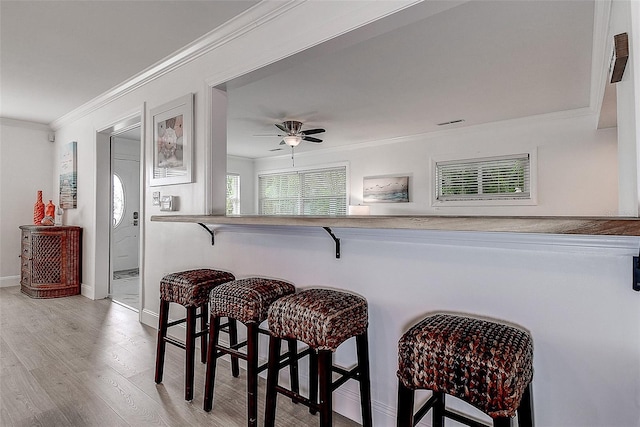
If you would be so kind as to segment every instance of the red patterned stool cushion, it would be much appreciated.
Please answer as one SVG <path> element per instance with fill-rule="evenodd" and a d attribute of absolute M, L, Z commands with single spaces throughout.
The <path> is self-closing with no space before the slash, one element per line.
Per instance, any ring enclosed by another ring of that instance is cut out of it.
<path fill-rule="evenodd" d="M 366 332 L 368 325 L 368 309 L 366 299 L 358 295 L 327 289 L 307 289 L 280 299 L 271 306 L 268 317 L 269 329 L 273 335 L 282 338 L 293 338 L 303 342 L 315 349 L 335 351 L 340 344 L 349 338 Z"/>
<path fill-rule="evenodd" d="M 210 290 L 221 284 L 235 279 L 234 275 L 228 272 L 210 269 L 196 269 L 168 274 L 162 278 L 160 286 L 160 296 L 162 300 L 180 304 L 186 307 L 200 306 L 208 301 Z"/>
<path fill-rule="evenodd" d="M 210 314 L 217 317 L 228 317 L 242 322 L 246 324 L 251 322 L 260 323 L 266 319 L 270 305 L 279 298 L 295 292 L 295 286 L 289 283 L 277 280 L 262 278 L 247 278 L 229 282 L 214 288 L 210 294 Z"/>
<path fill-rule="evenodd" d="M 530 334 L 516 328 L 488 321 L 452 315 L 439 314 L 426 318 L 414 326 L 402 336 L 399 342 L 399 362 L 398 377 L 407 388 L 414 389 L 425 389 L 442 392 L 462 399 L 486 413 L 493 418 L 514 416 L 519 405 L 525 389 L 533 377 L 533 343 Z"/>

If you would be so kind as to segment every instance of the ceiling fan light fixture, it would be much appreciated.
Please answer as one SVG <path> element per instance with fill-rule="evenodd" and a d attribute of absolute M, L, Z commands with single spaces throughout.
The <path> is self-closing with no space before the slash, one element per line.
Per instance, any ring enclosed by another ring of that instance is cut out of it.
<path fill-rule="evenodd" d="M 299 145 L 302 140 L 301 136 L 295 135 L 288 135 L 283 138 L 283 139 L 286 144 L 292 147 Z"/>

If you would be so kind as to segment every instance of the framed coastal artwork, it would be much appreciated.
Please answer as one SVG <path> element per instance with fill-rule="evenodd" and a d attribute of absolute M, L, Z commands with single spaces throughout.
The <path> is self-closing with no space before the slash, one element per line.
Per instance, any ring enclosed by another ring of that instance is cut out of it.
<path fill-rule="evenodd" d="M 73 141 L 65 145 L 61 154 L 60 161 L 59 203 L 59 207 L 63 209 L 73 209 L 77 208 L 77 142 Z"/>
<path fill-rule="evenodd" d="M 194 142 L 193 137 L 193 94 L 189 94 L 150 110 L 152 125 L 152 164 L 150 180 L 150 186 L 192 183 L 192 158 Z"/>
<path fill-rule="evenodd" d="M 380 177 L 365 177 L 363 180 L 363 203 L 396 203 L 409 202 L 409 176 L 382 176 Z"/>

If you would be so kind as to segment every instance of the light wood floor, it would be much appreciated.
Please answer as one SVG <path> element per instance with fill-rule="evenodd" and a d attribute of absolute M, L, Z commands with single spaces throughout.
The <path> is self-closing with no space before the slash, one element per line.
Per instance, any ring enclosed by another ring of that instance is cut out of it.
<path fill-rule="evenodd" d="M 194 425 L 230 427 L 246 425 L 246 404 L 244 371 L 239 378 L 231 377 L 227 363 L 220 361 L 218 368 L 213 412 L 207 413 L 202 409 L 204 374 L 204 364 L 196 363 L 196 387 L 192 403 L 183 400 L 184 351 L 168 345 L 163 385 L 156 385 L 154 379 L 156 329 L 138 323 L 137 313 L 107 300 L 93 301 L 81 296 L 52 299 L 32 299 L 20 292 L 18 287 L 0 288 L 0 426 L 185 426 Z M 291 427 L 319 425 L 319 418 L 309 414 L 307 408 L 279 396 L 276 425 Z M 341 427 L 356 426 L 354 422 L 336 414 L 333 425 Z M 264 381 L 260 381 L 259 425 L 263 422 Z"/>

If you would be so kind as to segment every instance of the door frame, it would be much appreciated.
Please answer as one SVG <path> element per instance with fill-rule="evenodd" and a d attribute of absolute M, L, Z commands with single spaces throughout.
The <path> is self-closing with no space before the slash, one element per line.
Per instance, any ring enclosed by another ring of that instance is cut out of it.
<path fill-rule="evenodd" d="M 111 268 L 111 244 L 110 240 L 112 217 L 111 137 L 140 125 L 140 168 L 139 255 L 139 294 L 140 300 L 139 321 L 145 306 L 144 293 L 144 276 L 145 206 L 144 202 L 145 188 L 145 175 L 144 171 L 145 157 L 146 124 L 145 119 L 145 103 L 142 106 L 101 127 L 96 130 L 95 157 L 95 198 L 94 202 L 95 246 L 94 299 L 102 299 L 108 296 L 110 279 L 112 275 Z"/>

